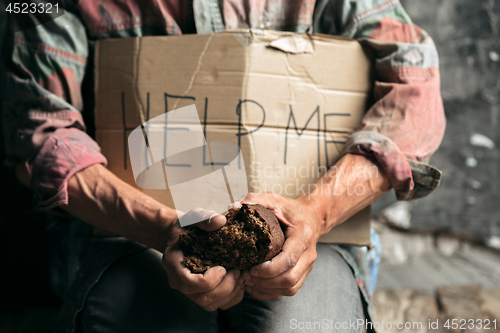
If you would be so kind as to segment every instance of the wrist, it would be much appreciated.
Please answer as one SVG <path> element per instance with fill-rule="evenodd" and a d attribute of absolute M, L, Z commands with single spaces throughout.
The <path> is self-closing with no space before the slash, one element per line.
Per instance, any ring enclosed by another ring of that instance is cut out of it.
<path fill-rule="evenodd" d="M 124 182 L 100 164 L 96 164 L 82 170 L 77 173 L 69 179 L 68 184 L 69 204 L 63 208 L 68 212 L 97 228 L 113 234 L 123 236 L 131 240 L 138 242 L 162 252 L 165 250 L 168 237 L 168 230 L 177 217 L 175 210 L 169 208 Z"/>
<path fill-rule="evenodd" d="M 317 241 L 325 232 L 326 224 L 326 211 L 324 207 L 322 207 L 322 202 L 316 198 L 310 195 L 304 195 L 294 200 L 306 210 L 307 214 L 311 218 L 306 221 L 312 228 Z"/>
<path fill-rule="evenodd" d="M 313 213 L 320 228 L 321 235 L 328 233 L 333 227 L 343 222 L 356 213 L 370 204 L 388 191 L 391 187 L 390 181 L 378 163 L 371 158 L 360 155 L 347 154 L 342 157 L 315 185 L 309 193 L 298 198 L 301 203 L 309 208 Z"/>

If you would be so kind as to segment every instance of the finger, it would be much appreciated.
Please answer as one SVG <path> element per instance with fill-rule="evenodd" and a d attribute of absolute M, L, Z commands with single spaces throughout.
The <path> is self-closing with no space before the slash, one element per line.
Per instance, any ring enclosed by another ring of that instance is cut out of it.
<path fill-rule="evenodd" d="M 226 224 L 226 218 L 224 215 L 218 214 L 213 211 L 206 211 L 211 213 L 211 214 L 208 219 L 204 220 L 203 221 L 196 224 L 197 227 L 206 231 L 214 231 L 218 229 L 219 229 Z"/>
<path fill-rule="evenodd" d="M 289 236 L 291 237 L 286 238 L 281 252 L 271 260 L 255 266 L 250 269 L 251 276 L 266 278 L 270 278 L 278 276 L 284 272 L 289 270 L 297 265 L 301 256 L 307 248 L 307 246 L 301 237 Z M 287 235 L 290 232 L 287 228 Z"/>
<path fill-rule="evenodd" d="M 234 298 L 233 296 L 233 299 L 224 305 L 219 307 L 220 309 L 225 310 L 226 310 L 238 304 L 243 300 L 244 296 L 245 290 L 243 286 L 240 286 L 240 288 L 238 292 Z"/>
<path fill-rule="evenodd" d="M 258 300 L 265 301 L 275 301 L 281 299 L 282 297 L 281 295 L 277 295 L 264 293 L 252 287 L 247 287 L 245 288 L 245 292 L 254 298 Z"/>
<path fill-rule="evenodd" d="M 269 289 L 286 289 L 291 288 L 297 285 L 303 276 L 308 274 L 311 270 L 313 265 L 316 258 L 316 254 L 311 251 L 306 251 L 301 257 L 299 261 L 296 266 L 274 278 L 268 278 L 250 277 L 250 282 L 256 287 L 260 290 Z M 248 279 L 248 275 L 244 276 Z"/>
<path fill-rule="evenodd" d="M 205 210 L 201 208 L 196 208 L 191 210 L 187 213 L 180 217 L 179 220 L 182 226 L 186 226 L 194 224 L 198 227 L 206 231 L 213 231 L 218 229 L 223 226 L 226 222 L 226 217 L 212 210 Z"/>
<path fill-rule="evenodd" d="M 184 257 L 182 251 L 171 251 L 168 256 L 164 255 L 163 258 L 163 265 L 167 271 L 170 285 L 174 289 L 178 290 L 187 295 L 198 293 L 202 293 L 210 291 L 216 288 L 221 282 L 226 275 L 226 271 L 222 266 L 212 267 L 203 274 L 194 274 L 186 267 L 182 263 Z"/>
<path fill-rule="evenodd" d="M 265 294 L 275 295 L 290 296 L 294 296 L 302 286 L 306 279 L 306 278 L 311 271 L 313 267 L 313 264 L 311 264 L 304 273 L 295 285 L 291 287 L 287 288 L 270 288 L 264 287 L 260 285 L 255 284 L 252 288 Z"/>
<path fill-rule="evenodd" d="M 228 272 L 224 278 L 218 286 L 212 290 L 206 292 L 193 294 L 188 294 L 188 297 L 206 310 L 211 311 L 216 310 L 218 305 L 222 305 L 226 303 L 219 304 L 221 303 L 219 302 L 228 296 L 233 292 L 235 288 L 240 287 L 237 283 L 240 275 L 240 270 L 232 270 Z M 226 302 L 227 302 L 231 299 L 227 299 Z"/>
<path fill-rule="evenodd" d="M 247 204 L 259 204 L 272 211 L 279 221 L 283 223 L 287 226 L 290 226 L 290 222 L 286 219 L 284 209 L 286 206 L 286 199 L 276 194 L 271 192 L 265 193 L 249 193 L 245 199 L 240 202 Z"/>
<path fill-rule="evenodd" d="M 244 199 L 240 200 L 239 201 L 240 204 L 260 204 L 269 209 L 273 208 L 272 207 L 270 203 L 270 194 L 268 193 L 248 193 L 246 197 Z"/>
<path fill-rule="evenodd" d="M 215 302 L 212 306 L 214 308 L 222 308 L 226 309 L 231 307 L 239 303 L 242 299 L 242 296 L 240 299 L 240 295 L 244 295 L 244 284 L 239 282 L 239 279 L 235 287 L 231 293 L 227 296 L 220 300 Z"/>

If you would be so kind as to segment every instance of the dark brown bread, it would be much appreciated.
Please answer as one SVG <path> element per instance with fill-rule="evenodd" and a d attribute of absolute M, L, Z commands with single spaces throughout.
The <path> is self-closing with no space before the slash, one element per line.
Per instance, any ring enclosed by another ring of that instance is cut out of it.
<path fill-rule="evenodd" d="M 223 227 L 215 231 L 207 232 L 196 227 L 190 227 L 183 233 L 179 234 L 180 245 L 184 255 L 184 265 L 190 269 L 192 273 L 203 273 L 211 267 L 222 266 L 227 269 L 235 268 L 241 270 L 249 269 L 252 265 L 264 262 L 274 257 L 281 251 L 284 241 L 284 236 L 278 220 L 271 211 L 259 204 L 251 205 L 244 204 L 238 209 L 229 211 L 226 216 L 227 222 Z"/>

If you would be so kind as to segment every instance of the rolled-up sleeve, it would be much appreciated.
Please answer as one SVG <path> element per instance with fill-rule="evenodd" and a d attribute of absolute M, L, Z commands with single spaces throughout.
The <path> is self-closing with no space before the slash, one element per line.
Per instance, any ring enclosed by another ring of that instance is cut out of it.
<path fill-rule="evenodd" d="M 85 126 L 82 115 L 83 109 L 81 87 L 87 61 L 88 49 L 85 29 L 76 16 L 68 12 L 59 18 L 34 28 L 9 35 L 11 56 L 8 60 L 3 101 L 3 131 L 7 164 L 25 166 L 31 178 L 31 182 L 39 208 L 47 209 L 66 204 L 68 200 L 66 187 L 68 178 L 80 170 L 96 163 L 107 164 L 106 159 L 101 153 L 98 145 L 85 132 Z"/>
<path fill-rule="evenodd" d="M 439 184 L 442 172 L 427 164 L 430 157 L 438 148 L 443 138 L 445 129 L 445 116 L 440 90 L 439 62 L 436 48 L 432 39 L 424 30 L 414 25 L 398 0 L 367 0 L 345 1 L 330 1 L 336 5 L 323 6 L 326 10 L 336 8 L 336 13 L 331 15 L 329 20 L 323 20 L 339 34 L 345 37 L 357 39 L 373 51 L 375 58 L 375 81 L 373 91 L 373 104 L 363 118 L 361 127 L 353 134 L 346 144 L 343 152 L 374 156 L 389 177 L 399 200 L 407 200 L 422 197 L 433 191 Z"/>

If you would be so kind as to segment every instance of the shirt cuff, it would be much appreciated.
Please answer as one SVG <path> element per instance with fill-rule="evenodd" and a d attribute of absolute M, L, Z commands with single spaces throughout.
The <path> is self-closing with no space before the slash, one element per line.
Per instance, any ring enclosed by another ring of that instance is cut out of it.
<path fill-rule="evenodd" d="M 30 172 L 32 185 L 37 203 L 36 208 L 46 210 L 59 206 L 68 204 L 67 180 L 77 172 L 89 166 L 99 163 L 107 166 L 107 159 L 102 155 L 100 148 L 96 142 L 84 132 L 76 128 L 60 128 L 55 131 L 43 144 L 40 150 L 30 165 L 28 165 L 28 171 Z"/>
<path fill-rule="evenodd" d="M 396 144 L 389 138 L 379 133 L 371 131 L 360 131 L 352 134 L 351 138 L 347 141 L 344 149 L 343 154 L 351 153 L 369 156 L 373 156 L 381 166 L 388 177 L 394 189 L 399 200 L 409 200 L 424 197 L 430 193 L 439 186 L 442 173 L 437 169 L 429 165 L 419 162 L 407 159 Z"/>

